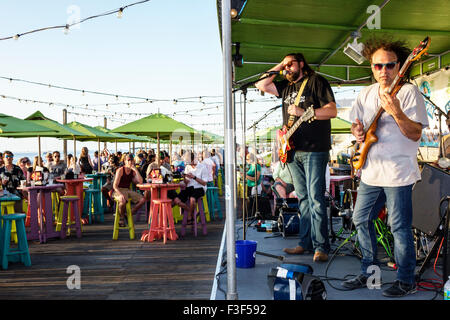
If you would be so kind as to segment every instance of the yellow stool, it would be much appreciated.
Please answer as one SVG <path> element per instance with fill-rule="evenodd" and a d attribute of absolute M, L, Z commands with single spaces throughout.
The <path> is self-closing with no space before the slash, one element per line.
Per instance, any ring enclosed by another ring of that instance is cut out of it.
<path fill-rule="evenodd" d="M 63 206 L 64 208 L 62 201 L 63 199 L 79 199 L 79 197 L 74 195 L 70 196 L 61 196 L 60 199 L 61 201 L 59 201 L 60 205 L 59 206 L 59 210 L 56 219 L 56 226 L 55 230 L 57 231 L 61 231 L 62 222 L 63 210 Z M 72 204 L 69 203 L 68 210 L 67 221 L 66 226 L 67 224 L 67 234 L 70 234 L 71 230 L 71 225 L 75 224 L 75 222 L 72 218 L 71 209 L 72 211 Z M 81 232 L 82 230 L 82 223 L 81 225 Z M 79 214 L 79 212 L 76 213 Z"/>
<path fill-rule="evenodd" d="M 11 214 L 15 213 L 15 211 L 14 207 L 15 201 L 2 201 L 1 204 L 1 209 L 0 214 L 3 215 L 4 213 L 4 209 L 6 209 L 6 214 Z M 17 244 L 18 242 L 18 240 L 16 228 L 16 223 L 13 219 L 11 226 L 11 236 L 15 243 Z"/>
<path fill-rule="evenodd" d="M 207 199 L 206 195 L 204 196 L 203 197 L 203 203 L 204 211 L 207 223 L 208 221 L 209 223 L 211 219 L 210 218 L 209 205 L 208 207 Z M 200 219 L 200 216 L 198 216 L 198 219 Z M 197 209 L 198 211 L 198 208 Z"/>
<path fill-rule="evenodd" d="M 55 219 L 58 215 L 60 210 L 58 210 L 60 202 L 60 197 L 58 192 L 57 191 L 53 191 L 51 194 L 52 202 L 52 207 L 53 213 L 55 217 Z M 26 212 L 25 210 L 24 212 Z"/>
<path fill-rule="evenodd" d="M 128 226 L 122 227 L 119 226 L 120 218 L 120 214 L 119 203 L 116 199 L 115 201 L 116 205 L 115 216 L 114 225 L 113 236 L 113 240 L 118 240 L 119 230 L 125 229 L 129 230 L 129 236 L 132 241 L 135 237 L 135 232 L 133 219 L 131 209 L 131 199 L 128 199 L 126 206 L 126 215 L 128 223 Z"/>
<path fill-rule="evenodd" d="M 220 168 L 219 171 L 217 179 L 217 185 L 220 197 L 221 196 L 223 195 L 222 187 L 223 185 L 222 172 Z"/>
<path fill-rule="evenodd" d="M 182 221 L 183 217 L 181 213 L 181 208 L 177 205 L 173 207 L 172 208 L 172 213 L 174 220 L 175 223 L 178 223 L 178 221 Z"/>

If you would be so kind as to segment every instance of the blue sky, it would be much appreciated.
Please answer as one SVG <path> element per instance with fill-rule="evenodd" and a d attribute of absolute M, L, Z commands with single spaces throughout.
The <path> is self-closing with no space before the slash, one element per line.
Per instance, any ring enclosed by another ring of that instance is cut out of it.
<path fill-rule="evenodd" d="M 66 36 L 62 29 L 44 31 L 23 36 L 16 40 L 0 40 L 0 76 L 51 84 L 65 87 L 123 95 L 169 100 L 165 102 L 111 106 L 115 103 L 124 103 L 137 100 L 85 94 L 0 79 L 0 95 L 79 106 L 74 109 L 68 108 L 68 122 L 77 121 L 90 125 L 103 125 L 103 116 L 108 113 L 108 128 L 113 128 L 151 113 L 162 112 L 197 129 L 202 129 L 217 133 L 223 132 L 223 109 L 222 105 L 223 85 L 222 56 L 215 0 L 152 0 L 125 10 L 122 19 L 112 15 L 87 21 L 72 29 Z M 64 25 L 79 16 L 81 19 L 122 7 L 138 0 L 40 0 L 2 0 L 0 4 L 0 38 L 6 37 L 44 27 Z M 0 98 L 0 112 L 22 118 L 39 110 L 52 119 L 62 122 L 63 107 Z M 250 90 L 248 98 L 260 102 L 249 102 L 247 106 L 247 126 L 276 104 L 280 101 L 259 96 Z M 1 149 L 28 150 L 35 145 L 35 139 L 23 139 L 19 140 L 0 138 Z M 43 150 L 62 149 L 62 143 L 58 139 L 44 138 L 42 142 Z M 281 120 L 281 112 L 275 112 L 261 127 L 272 125 Z M 208 98 L 196 98 L 172 103 L 174 99 L 199 96 Z M 134 116 L 123 114 L 128 112 L 138 114 Z M 88 109 L 79 107 L 87 104 Z"/>

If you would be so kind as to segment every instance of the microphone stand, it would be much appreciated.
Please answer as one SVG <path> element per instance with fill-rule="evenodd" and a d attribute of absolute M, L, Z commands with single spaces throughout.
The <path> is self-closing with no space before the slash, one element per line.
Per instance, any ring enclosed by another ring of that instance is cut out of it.
<path fill-rule="evenodd" d="M 246 155 L 245 126 L 246 128 L 245 120 L 244 116 L 243 127 L 243 146 L 244 150 L 243 155 L 243 176 L 242 174 L 243 180 L 243 239 L 246 240 L 246 232 L 247 226 L 245 222 L 247 218 L 246 217 L 246 203 L 247 199 L 246 180 Z M 274 75 L 267 72 L 267 75 L 256 80 L 245 83 L 236 89 L 232 90 L 232 93 L 234 93 L 241 90 L 244 97 L 243 102 L 244 100 L 244 115 L 246 111 L 247 91 L 248 87 L 252 86 L 258 82 Z M 266 113 L 258 122 L 258 123 L 277 108 L 281 107 L 281 105 L 274 108 L 270 109 L 270 113 Z M 259 213 L 257 207 L 257 186 L 256 188 L 256 209 L 255 216 Z M 255 178 L 257 174 L 257 162 L 255 165 Z M 255 159 L 256 157 L 256 138 L 255 140 Z M 266 74 L 265 72 L 261 74 Z M 255 138 L 255 132 L 254 135 Z"/>
<path fill-rule="evenodd" d="M 276 110 L 282 106 L 281 104 L 270 109 L 260 118 L 253 123 L 254 124 L 247 129 L 252 129 L 253 127 L 254 146 L 255 154 L 255 186 L 256 190 L 255 195 L 255 213 L 252 219 L 248 225 L 249 228 L 255 220 L 256 221 L 258 215 L 261 219 L 262 217 L 258 210 L 258 186 L 256 176 L 257 178 L 257 167 L 258 161 L 256 155 L 257 154 L 256 149 L 256 128 L 259 123 L 269 115 Z"/>

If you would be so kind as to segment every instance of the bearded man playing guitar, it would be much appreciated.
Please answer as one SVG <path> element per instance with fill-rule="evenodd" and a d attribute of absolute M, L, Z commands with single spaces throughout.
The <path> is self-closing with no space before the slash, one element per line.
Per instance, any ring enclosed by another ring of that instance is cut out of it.
<path fill-rule="evenodd" d="M 406 47 L 403 42 L 380 39 L 371 39 L 366 42 L 363 54 L 370 62 L 374 78 L 377 82 L 361 90 L 353 104 L 350 116 L 352 123 L 352 133 L 360 144 L 374 138 L 373 134 L 363 128 L 369 126 L 375 114 L 382 112 L 378 119 L 375 140 L 361 169 L 361 178 L 353 214 L 353 222 L 357 231 L 357 237 L 362 254 L 360 275 L 341 284 L 346 288 L 351 289 L 367 287 L 367 280 L 370 275 L 367 271 L 368 266 L 377 264 L 377 242 L 373 221 L 385 204 L 394 241 L 394 249 L 395 261 L 398 268 L 397 279 L 392 286 L 383 291 L 383 295 L 389 297 L 399 297 L 416 292 L 415 277 L 416 258 L 412 230 L 412 185 L 421 178 L 417 160 L 417 152 L 422 129 L 428 126 L 428 121 L 424 101 L 417 87 L 403 81 L 408 75 L 408 67 L 425 49 L 427 39 L 410 54 L 411 50 Z"/>
<path fill-rule="evenodd" d="M 325 197 L 325 172 L 331 147 L 331 123 L 330 119 L 336 117 L 337 111 L 334 96 L 330 85 L 325 78 L 315 73 L 309 66 L 300 52 L 286 55 L 282 61 L 267 72 L 272 75 L 257 82 L 256 86 L 259 90 L 276 96 L 282 99 L 283 124 L 294 130 L 289 130 L 290 139 L 285 136 L 283 141 L 278 142 L 282 145 L 290 146 L 280 151 L 280 161 L 285 162 L 291 174 L 296 194 L 299 200 L 300 220 L 299 243 L 297 247 L 283 249 L 288 254 L 303 254 L 306 250 L 314 252 L 313 261 L 327 261 L 330 249 L 328 229 L 327 211 Z M 275 74 L 284 74 L 287 79 L 280 81 L 275 81 Z M 290 155 L 284 152 L 289 149 L 293 149 Z M 310 110 L 312 116 L 304 117 Z M 302 121 L 315 120 L 309 123 Z"/>

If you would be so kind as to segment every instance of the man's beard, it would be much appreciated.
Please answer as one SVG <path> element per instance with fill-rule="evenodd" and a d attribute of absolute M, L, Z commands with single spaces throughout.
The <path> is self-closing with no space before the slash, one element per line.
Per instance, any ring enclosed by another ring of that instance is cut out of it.
<path fill-rule="evenodd" d="M 299 78 L 300 74 L 300 72 L 298 71 L 296 72 L 290 73 L 286 75 L 286 79 L 290 82 L 294 82 Z"/>

